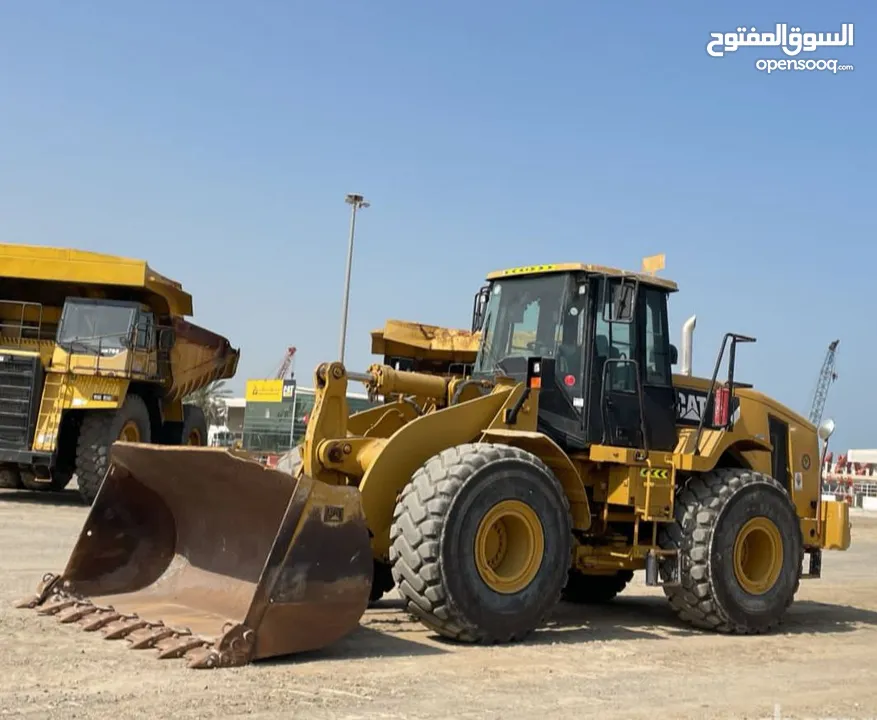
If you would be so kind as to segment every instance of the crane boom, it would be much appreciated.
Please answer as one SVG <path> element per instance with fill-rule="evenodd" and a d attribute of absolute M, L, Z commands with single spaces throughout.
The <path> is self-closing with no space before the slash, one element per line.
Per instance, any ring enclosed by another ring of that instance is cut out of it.
<path fill-rule="evenodd" d="M 285 379 L 288 372 L 292 365 L 297 348 L 290 345 L 287 349 L 282 362 L 275 374 L 275 379 Z"/>
<path fill-rule="evenodd" d="M 818 425 L 821 421 L 829 389 L 831 382 L 837 378 L 835 367 L 836 350 L 840 340 L 834 340 L 829 345 L 818 380 L 811 407 L 809 419 L 812 424 Z"/>

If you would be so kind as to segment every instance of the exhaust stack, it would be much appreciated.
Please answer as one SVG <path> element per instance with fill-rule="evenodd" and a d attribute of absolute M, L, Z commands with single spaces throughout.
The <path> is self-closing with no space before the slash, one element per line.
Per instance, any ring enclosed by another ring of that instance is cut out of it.
<path fill-rule="evenodd" d="M 681 354 L 681 375 L 692 376 L 693 333 L 696 325 L 696 315 L 693 315 L 686 320 L 682 327 Z"/>

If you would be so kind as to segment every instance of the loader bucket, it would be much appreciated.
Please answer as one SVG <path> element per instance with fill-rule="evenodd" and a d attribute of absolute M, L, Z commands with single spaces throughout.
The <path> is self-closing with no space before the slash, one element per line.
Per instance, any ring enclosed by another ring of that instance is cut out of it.
<path fill-rule="evenodd" d="M 354 630 L 367 606 L 372 581 L 373 563 L 369 536 L 357 488 L 324 484 L 299 472 L 294 476 L 236 456 L 222 448 L 163 446 L 117 442 L 112 446 L 109 470 L 62 575 L 45 575 L 36 596 L 18 604 L 90 630 L 102 629 L 106 639 L 126 638 L 132 648 L 157 648 L 160 658 L 185 657 L 191 667 L 221 667 L 321 648 Z"/>

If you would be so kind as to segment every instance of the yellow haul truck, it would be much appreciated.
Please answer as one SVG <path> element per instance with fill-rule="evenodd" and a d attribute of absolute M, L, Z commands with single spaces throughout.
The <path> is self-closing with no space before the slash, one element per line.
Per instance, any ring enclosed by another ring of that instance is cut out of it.
<path fill-rule="evenodd" d="M 183 319 L 192 313 L 192 298 L 179 284 L 155 272 L 145 261 L 81 251 L 14 244 L 0 244 L 0 486 L 41 490 L 65 488 L 75 473 L 82 498 L 91 504 L 106 474 L 110 446 L 116 439 L 147 443 L 207 445 L 207 426 L 202 412 L 195 406 L 182 403 L 186 395 L 215 380 L 233 377 L 240 353 L 224 338 Z"/>
<path fill-rule="evenodd" d="M 294 475 L 261 466 L 222 449 L 114 443 L 108 474 L 62 573 L 44 575 L 35 594 L 18 605 L 157 652 L 160 658 L 185 657 L 193 667 L 220 667 L 324 647 L 354 629 L 381 581 L 374 568 L 386 565 L 409 611 L 432 631 L 460 642 L 486 643 L 517 641 L 541 626 L 561 598 L 577 603 L 605 602 L 623 590 L 635 571 L 643 571 L 647 585 L 661 587 L 681 620 L 703 630 L 737 634 L 768 633 L 782 621 L 804 578 L 820 578 L 823 550 L 845 550 L 850 544 L 849 506 L 821 495 L 819 430 L 805 418 L 737 378 L 737 350 L 754 338 L 727 333 L 710 379 L 691 374 L 692 321 L 685 324 L 680 352 L 670 343 L 667 305 L 677 286 L 665 278 L 572 262 L 492 272 L 476 304 L 473 330 L 480 333 L 475 364 L 466 376 L 411 372 L 380 364 L 352 373 L 339 362 L 322 362 L 314 372 L 315 403 Z M 363 383 L 372 396 L 396 399 L 350 416 L 346 399 L 349 382 Z M 407 401 L 412 397 L 432 399 L 429 410 Z"/>

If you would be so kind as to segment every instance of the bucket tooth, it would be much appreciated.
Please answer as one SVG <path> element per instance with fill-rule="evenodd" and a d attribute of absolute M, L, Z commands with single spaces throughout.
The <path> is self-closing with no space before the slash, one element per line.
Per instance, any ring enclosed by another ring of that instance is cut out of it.
<path fill-rule="evenodd" d="M 60 623 L 64 624 L 76 622 L 85 617 L 96 612 L 99 609 L 90 603 L 77 603 L 76 605 L 68 609 L 62 611 L 58 613 L 57 617 Z"/>
<path fill-rule="evenodd" d="M 240 666 L 249 663 L 254 653 L 254 647 L 255 633 L 249 628 L 241 624 L 232 624 L 213 645 L 186 653 L 189 668 L 204 669 Z"/>
<path fill-rule="evenodd" d="M 61 596 L 60 595 L 37 609 L 37 613 L 41 615 L 53 615 L 57 614 L 61 611 L 74 606 L 80 602 L 77 599 Z"/>
<path fill-rule="evenodd" d="M 85 620 L 82 626 L 84 631 L 91 632 L 98 630 L 114 622 L 125 618 L 122 614 L 110 609 L 102 609 L 95 613 L 91 616 L 83 619 Z"/>
<path fill-rule="evenodd" d="M 130 644 L 129 647 L 136 650 L 153 648 L 160 641 L 178 634 L 174 629 L 162 626 L 152 628 L 144 628 L 133 632 L 126 638 Z"/>
<path fill-rule="evenodd" d="M 36 594 L 20 600 L 13 605 L 18 609 L 32 609 L 43 603 L 53 591 L 60 579 L 60 575 L 50 573 L 46 573 L 43 577 L 37 588 Z"/>
<path fill-rule="evenodd" d="M 148 627 L 151 625 L 149 622 L 138 618 L 131 618 L 129 619 L 124 619 L 108 624 L 104 630 L 105 639 L 110 640 L 120 639 L 125 637 L 136 630 Z"/>
<path fill-rule="evenodd" d="M 156 648 L 159 650 L 158 659 L 172 659 L 181 658 L 189 652 L 210 645 L 206 641 L 201 638 L 189 636 L 167 638 L 156 643 Z"/>

